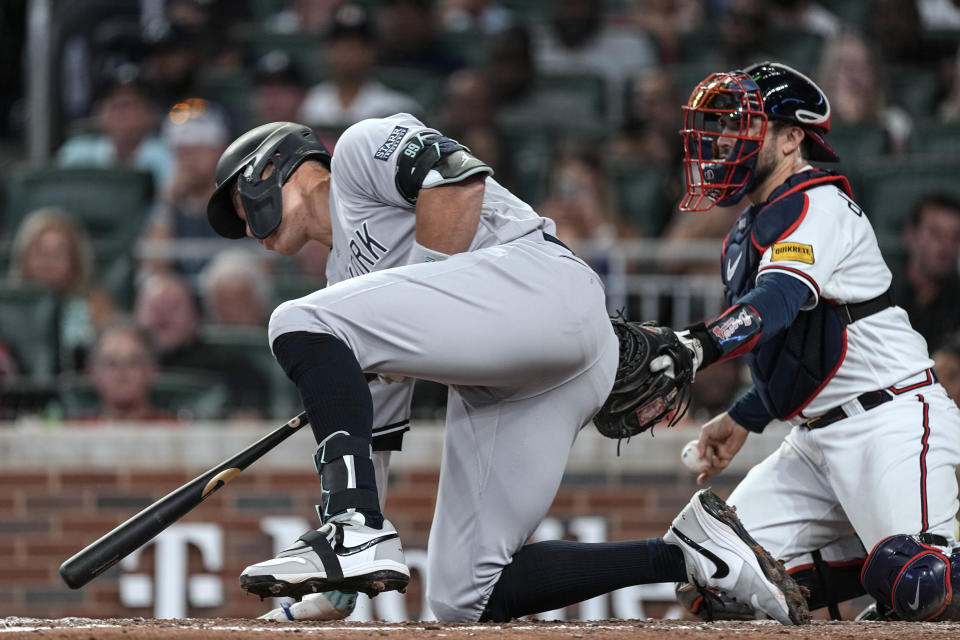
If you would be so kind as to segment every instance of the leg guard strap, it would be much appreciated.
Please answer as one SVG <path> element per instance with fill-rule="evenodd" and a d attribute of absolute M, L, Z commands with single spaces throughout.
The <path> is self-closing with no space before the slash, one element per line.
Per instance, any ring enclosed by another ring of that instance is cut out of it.
<path fill-rule="evenodd" d="M 320 558 L 327 576 L 327 580 L 331 585 L 340 584 L 343 580 L 343 575 L 339 560 L 330 543 L 326 535 L 316 530 L 310 530 L 299 537 L 299 540 L 308 545 Z"/>

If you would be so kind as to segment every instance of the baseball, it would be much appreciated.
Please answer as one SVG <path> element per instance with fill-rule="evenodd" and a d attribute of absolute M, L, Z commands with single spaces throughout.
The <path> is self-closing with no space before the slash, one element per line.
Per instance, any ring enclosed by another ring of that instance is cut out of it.
<path fill-rule="evenodd" d="M 693 439 L 683 447 L 680 458 L 683 464 L 691 471 L 699 474 L 708 463 L 706 459 L 699 457 L 697 449 L 698 441 Z"/>

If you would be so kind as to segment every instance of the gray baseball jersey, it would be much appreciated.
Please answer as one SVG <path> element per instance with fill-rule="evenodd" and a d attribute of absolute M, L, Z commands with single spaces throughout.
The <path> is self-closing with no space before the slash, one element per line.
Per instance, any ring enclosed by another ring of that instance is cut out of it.
<path fill-rule="evenodd" d="M 279 306 L 270 321 L 270 343 L 283 332 L 306 331 L 335 335 L 350 347 L 364 371 L 437 381 L 449 385 L 445 440 L 436 511 L 428 547 L 428 597 L 435 613 L 444 620 L 478 620 L 501 571 L 533 532 L 553 501 L 575 436 L 592 418 L 611 390 L 620 352 L 605 307 L 601 279 L 568 249 L 548 239 L 556 227 L 487 176 L 479 226 L 469 250 L 441 261 L 409 264 L 415 229 L 415 209 L 396 187 L 397 162 L 411 137 L 435 132 L 405 113 L 388 118 L 362 121 L 345 131 L 333 154 L 330 201 L 333 235 L 327 288 Z M 407 419 L 410 384 L 382 386 L 374 382 L 375 433 Z M 423 189 L 448 181 L 433 170 L 424 179 Z"/>

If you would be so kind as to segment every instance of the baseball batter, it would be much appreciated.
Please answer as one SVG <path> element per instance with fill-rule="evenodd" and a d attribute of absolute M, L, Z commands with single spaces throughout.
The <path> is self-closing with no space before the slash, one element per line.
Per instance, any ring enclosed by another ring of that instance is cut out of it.
<path fill-rule="evenodd" d="M 370 450 L 397 450 L 407 423 L 412 378 L 450 385 L 445 437 L 436 509 L 428 546 L 428 602 L 440 620 L 503 620 L 568 605 L 631 584 L 690 579 L 749 601 L 786 624 L 805 621 L 806 605 L 789 594 L 796 584 L 754 543 L 716 495 L 700 491 L 662 539 L 593 545 L 558 540 L 523 546 L 551 505 L 576 435 L 604 403 L 618 374 L 620 345 L 605 310 L 604 293 L 598 276 L 553 236 L 555 227 L 491 178 L 492 170 L 462 146 L 406 114 L 359 122 L 342 134 L 333 158 L 307 127 L 290 123 L 266 124 L 243 135 L 224 152 L 217 169 L 217 190 L 207 207 L 211 224 L 221 235 L 237 238 L 249 233 L 270 250 L 292 255 L 311 238 L 331 246 L 327 288 L 277 307 L 269 323 L 269 338 L 276 359 L 299 388 L 318 446 L 314 459 L 320 478 L 318 514 L 324 526 L 307 533 L 275 558 L 246 567 L 240 585 L 259 596 L 307 596 L 300 602 L 267 615 L 279 619 L 337 617 L 349 612 L 353 599 L 342 593 L 404 589 L 409 578 L 397 532 L 381 512 L 386 457 Z"/>
<path fill-rule="evenodd" d="M 729 310 L 714 320 L 682 333 L 702 359 L 700 366 L 745 353 L 754 385 L 725 412 L 703 425 L 697 450 L 701 456 L 716 450 L 699 482 L 724 469 L 752 431 L 759 433 L 775 418 L 794 425 L 778 451 L 752 469 L 730 498 L 748 531 L 811 587 L 810 608 L 858 595 L 861 580 L 885 617 L 919 621 L 942 617 L 951 601 L 950 566 L 958 501 L 955 468 L 960 462 L 960 414 L 933 374 L 925 342 L 890 296 L 891 279 L 867 215 L 854 200 L 845 177 L 813 168 L 807 161 L 835 161 L 839 158 L 823 138 L 831 123 L 828 97 L 808 78 L 783 64 L 761 63 L 744 70 L 711 75 L 694 90 L 684 114 L 685 165 L 688 190 L 680 209 L 692 211 L 736 203 L 745 196 L 750 202 L 723 242 L 722 275 Z"/>

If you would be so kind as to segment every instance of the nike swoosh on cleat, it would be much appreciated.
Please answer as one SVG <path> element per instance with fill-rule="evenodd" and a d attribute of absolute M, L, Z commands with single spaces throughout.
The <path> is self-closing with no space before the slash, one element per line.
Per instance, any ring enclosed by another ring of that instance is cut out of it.
<path fill-rule="evenodd" d="M 338 543 L 334 548 L 335 553 L 339 556 L 353 555 L 361 552 L 375 545 L 385 541 L 399 537 L 397 533 L 392 533 L 369 540 L 359 545 L 350 547 L 342 545 L 342 543 Z"/>
<path fill-rule="evenodd" d="M 918 609 L 919 605 L 919 598 L 920 582 L 918 581 L 914 600 L 912 603 L 908 603 L 909 608 L 912 610 Z"/>
<path fill-rule="evenodd" d="M 698 544 L 681 532 L 675 526 L 670 529 L 685 543 L 693 548 L 699 553 L 715 564 L 716 570 L 711 577 L 714 579 L 721 579 L 725 577 L 729 574 L 729 568 L 727 564 L 717 556 L 708 550 Z"/>

